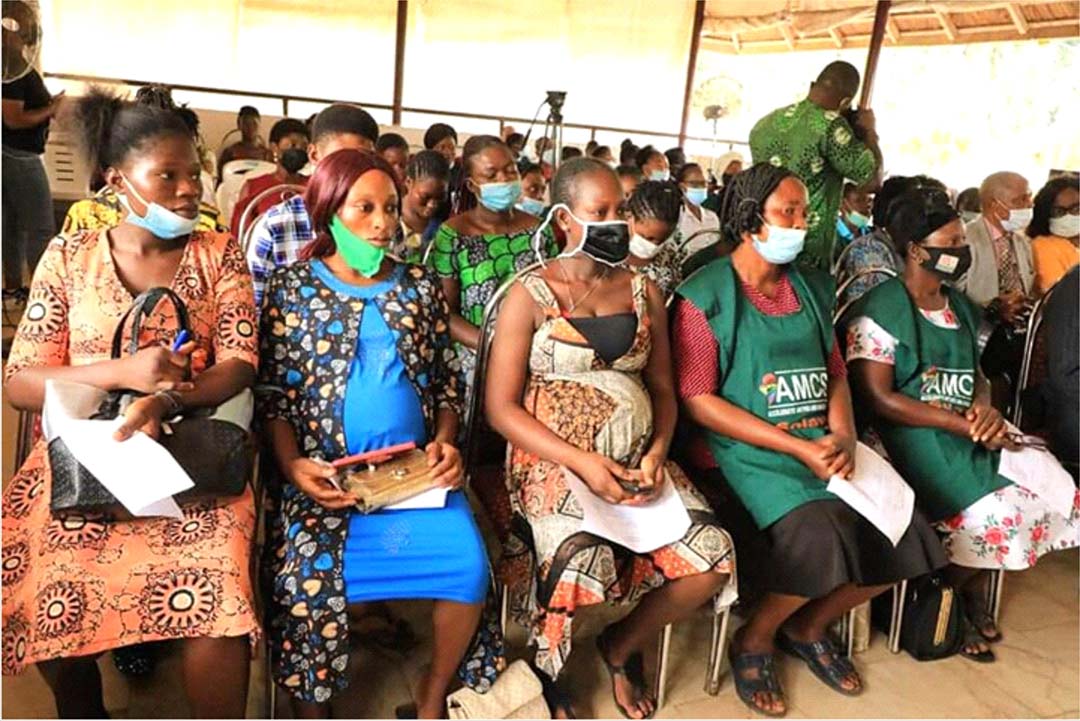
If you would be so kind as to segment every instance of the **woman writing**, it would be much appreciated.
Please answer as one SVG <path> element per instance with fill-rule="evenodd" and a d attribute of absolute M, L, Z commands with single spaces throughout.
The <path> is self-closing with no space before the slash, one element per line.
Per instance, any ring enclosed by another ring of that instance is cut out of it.
<path fill-rule="evenodd" d="M 600 653 L 612 676 L 614 701 L 628 718 L 650 718 L 657 705 L 645 686 L 640 654 L 664 625 L 686 616 L 726 585 L 734 566 L 728 535 L 716 525 L 709 508 L 667 456 L 676 418 L 664 302 L 659 290 L 643 276 L 615 267 L 629 255 L 629 230 L 623 216 L 624 199 L 616 174 L 602 161 L 581 158 L 566 162 L 555 175 L 551 216 L 567 237 L 564 253 L 543 268 L 527 274 L 511 288 L 499 315 L 486 391 L 486 415 L 493 428 L 508 439 L 507 479 L 515 514 L 530 526 L 535 560 L 520 539 L 511 539 L 504 556 L 515 612 L 529 623 L 538 666 L 549 678 L 557 677 L 570 651 L 572 620 L 577 608 L 606 601 L 638 605 L 625 619 L 605 630 L 597 641 Z M 673 483 L 693 522 L 682 538 L 649 553 L 634 554 L 599 537 L 580 533 L 582 519 L 565 474 L 577 475 L 590 492 L 611 503 L 639 503 L 653 496 L 664 483 Z"/>
<path fill-rule="evenodd" d="M 735 177 L 724 199 L 724 232 L 741 241 L 731 255 L 709 263 L 679 288 L 674 320 L 674 349 L 680 398 L 689 418 L 702 428 L 718 472 L 706 482 L 725 482 L 749 513 L 766 543 L 765 558 L 752 562 L 764 571 L 764 596 L 733 640 L 730 652 L 738 697 L 751 709 L 772 716 L 784 715 L 788 707 L 775 670 L 775 645 L 806 662 L 814 674 L 836 692 L 852 696 L 862 691 L 862 680 L 850 661 L 838 653 L 825 632 L 833 621 L 898 581 L 926 573 L 945 563 L 940 546 L 926 522 L 916 514 L 898 546 L 825 488 L 833 474 L 848 477 L 853 473 L 856 436 L 845 367 L 832 329 L 833 283 L 826 274 L 800 272 L 790 265 L 802 248 L 806 229 L 807 190 L 799 179 L 783 168 L 761 163 Z"/>
<path fill-rule="evenodd" d="M 103 167 L 105 180 L 127 209 L 124 220 L 113 228 L 58 237 L 50 244 L 35 276 L 27 312 L 18 330 L 5 371 L 7 397 L 17 408 L 40 412 L 47 380 L 72 381 L 107 390 L 127 389 L 146 394 L 131 403 L 115 438 L 122 441 L 139 430 L 156 437 L 164 419 L 186 409 L 218 405 L 253 384 L 257 359 L 255 311 L 251 283 L 239 248 L 229 235 L 195 230 L 201 187 L 199 158 L 187 128 L 173 111 L 134 105 L 94 90 L 74 106 L 74 127 L 79 129 L 90 167 Z M 35 663 L 52 691 L 60 717 L 106 717 L 96 657 L 105 651 L 150 641 L 182 639 L 182 668 L 192 712 L 198 717 L 242 717 L 245 709 L 251 636 L 259 634 L 248 570 L 256 518 L 250 486 L 241 496 L 184 506 L 182 521 L 165 518 L 113 521 L 90 515 L 55 518 L 50 515 L 51 474 L 45 440 L 41 440 L 5 491 L 3 506 L 4 627 L 3 670 L 7 675 Z M 174 352 L 168 349 L 178 331 L 178 318 L 165 303 L 140 328 L 138 354 L 110 361 L 113 333 L 136 296 L 153 287 L 170 287 L 186 305 L 192 339 Z"/>
<path fill-rule="evenodd" d="M 489 577 L 485 549 L 461 487 L 463 472 L 460 456 L 453 444 L 461 408 L 460 379 L 449 368 L 448 306 L 437 283 L 423 267 L 396 262 L 386 251 L 398 223 L 398 193 L 390 166 L 373 154 L 345 149 L 322 159 L 304 196 L 317 235 L 296 264 L 276 270 L 271 277 L 262 316 L 262 383 L 274 389 L 263 413 L 277 465 L 288 482 L 282 489 L 275 525 L 277 553 L 272 644 L 275 680 L 294 697 L 294 713 L 303 718 L 328 718 L 332 694 L 348 686 L 348 605 L 391 599 L 433 599 L 434 657 L 416 695 L 419 718 L 439 718 L 445 711 L 446 691 L 477 629 Z M 433 477 L 451 490 L 442 509 L 386 510 L 364 515 L 353 509 L 357 499 L 330 482 L 336 471 L 326 461 L 409 442 L 425 450 Z"/>

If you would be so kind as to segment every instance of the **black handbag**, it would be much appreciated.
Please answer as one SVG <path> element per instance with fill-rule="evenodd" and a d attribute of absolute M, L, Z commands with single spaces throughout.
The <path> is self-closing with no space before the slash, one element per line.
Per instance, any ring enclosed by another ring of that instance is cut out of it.
<path fill-rule="evenodd" d="M 925 661 L 943 659 L 958 653 L 964 645 L 967 625 L 962 596 L 937 573 L 909 580 L 900 629 L 900 646 L 916 660 Z M 891 594 L 886 593 L 878 597 L 873 606 L 875 624 L 882 628 L 888 628 L 888 598 Z"/>
<path fill-rule="evenodd" d="M 243 493 L 254 466 L 254 443 L 250 429 L 251 390 L 246 390 L 216 408 L 198 408 L 186 410 L 178 420 L 169 419 L 169 433 L 163 432 L 158 441 L 173 457 L 194 482 L 194 487 L 175 496 L 177 503 L 213 498 L 237 496 Z M 70 513 L 93 514 L 116 520 L 131 518 L 130 514 L 98 480 L 74 458 L 61 437 L 55 437 L 48 446 L 51 475 L 51 509 L 54 515 L 63 516 Z M 121 319 L 114 333 L 111 358 L 120 358 L 123 331 L 130 316 L 132 327 L 128 353 L 133 354 L 139 350 L 138 341 L 143 322 L 162 299 L 168 299 L 174 307 L 180 326 L 176 331 L 188 330 L 188 313 L 182 300 L 170 288 L 151 288 L 140 295 Z M 142 395 L 132 391 L 111 391 L 91 419 L 110 420 L 121 416 L 131 400 Z M 149 476 L 154 469 L 145 470 Z"/>

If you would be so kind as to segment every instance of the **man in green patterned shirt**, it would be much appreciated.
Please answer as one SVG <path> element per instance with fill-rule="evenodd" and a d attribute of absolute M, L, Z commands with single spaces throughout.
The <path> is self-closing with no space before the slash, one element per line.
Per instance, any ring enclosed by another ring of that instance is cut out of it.
<path fill-rule="evenodd" d="M 809 95 L 798 103 L 775 110 L 758 121 L 749 137 L 753 163 L 766 162 L 789 169 L 802 179 L 809 191 L 806 246 L 799 258 L 800 264 L 828 270 L 831 265 L 835 240 L 835 229 L 845 178 L 873 193 L 881 181 L 882 160 L 872 110 L 859 110 L 855 119 L 859 138 L 843 115 L 850 107 L 861 81 L 856 67 L 842 61 L 829 63 L 811 85 Z"/>

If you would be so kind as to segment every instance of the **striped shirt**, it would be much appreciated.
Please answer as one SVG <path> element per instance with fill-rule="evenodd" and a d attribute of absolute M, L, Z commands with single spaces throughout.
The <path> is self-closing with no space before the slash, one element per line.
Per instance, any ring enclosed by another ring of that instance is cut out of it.
<path fill-rule="evenodd" d="M 254 227 L 247 253 L 247 259 L 253 282 L 256 306 L 260 308 L 264 291 L 270 275 L 277 267 L 290 265 L 297 260 L 303 247 L 316 238 L 302 196 L 294 196 L 271 208 Z"/>

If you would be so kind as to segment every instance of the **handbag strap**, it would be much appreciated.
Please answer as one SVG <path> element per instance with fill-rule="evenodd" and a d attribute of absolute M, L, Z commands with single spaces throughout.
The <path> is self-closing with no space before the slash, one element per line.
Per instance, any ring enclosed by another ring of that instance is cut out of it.
<path fill-rule="evenodd" d="M 123 331 L 129 317 L 132 317 L 132 331 L 128 351 L 128 355 L 134 355 L 139 349 L 139 338 L 143 321 L 157 306 L 160 301 L 164 298 L 169 300 L 173 306 L 179 322 L 178 333 L 182 330 L 190 331 L 188 311 L 182 299 L 171 289 L 164 287 L 155 287 L 147 290 L 138 296 L 120 320 L 114 333 L 111 352 L 111 359 L 120 359 Z"/>

